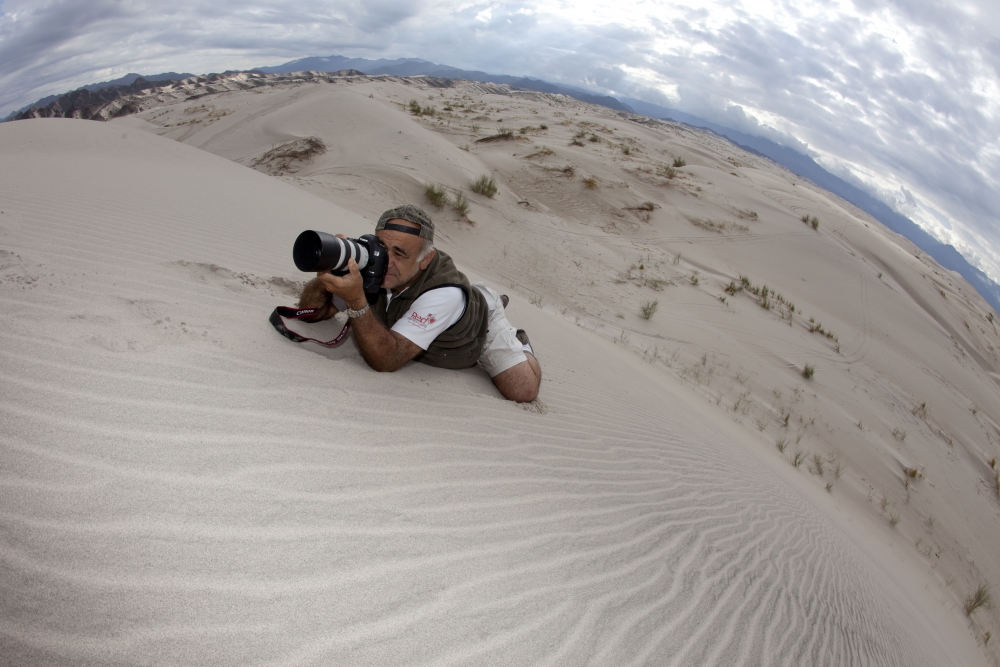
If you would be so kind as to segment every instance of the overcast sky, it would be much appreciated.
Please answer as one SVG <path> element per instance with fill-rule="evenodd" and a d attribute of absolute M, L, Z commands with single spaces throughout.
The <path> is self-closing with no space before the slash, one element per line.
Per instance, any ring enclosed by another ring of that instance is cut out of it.
<path fill-rule="evenodd" d="M 1000 281 L 1000 10 L 996 0 L 960 2 L 869 0 L 645 1 L 585 2 L 450 3 L 431 0 L 366 0 L 291 2 L 276 0 L 172 0 L 0 0 L 0 118 L 43 96 L 134 72 L 149 74 L 170 71 L 204 73 L 272 65 L 315 54 L 373 58 L 417 57 L 457 67 L 539 78 L 658 103 L 804 150 L 838 175 L 866 187 Z"/>

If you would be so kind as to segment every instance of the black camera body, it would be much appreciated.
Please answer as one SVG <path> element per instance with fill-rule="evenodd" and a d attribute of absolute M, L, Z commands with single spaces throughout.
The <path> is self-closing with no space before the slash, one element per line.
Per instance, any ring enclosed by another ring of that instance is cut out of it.
<path fill-rule="evenodd" d="M 333 275 L 342 276 L 349 273 L 348 260 L 352 257 L 357 264 L 363 280 L 364 290 L 369 303 L 373 304 L 377 300 L 380 287 L 388 266 L 388 256 L 387 249 L 375 235 L 368 234 L 355 239 L 343 239 L 327 233 L 308 230 L 301 233 L 296 240 L 293 247 L 293 259 L 298 269 L 304 272 L 330 271 Z"/>

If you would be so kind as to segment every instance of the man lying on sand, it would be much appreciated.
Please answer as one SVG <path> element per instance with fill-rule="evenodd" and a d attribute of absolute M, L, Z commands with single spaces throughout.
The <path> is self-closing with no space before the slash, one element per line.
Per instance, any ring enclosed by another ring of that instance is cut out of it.
<path fill-rule="evenodd" d="M 480 283 L 473 284 L 457 269 L 449 256 L 433 247 L 433 221 L 424 211 L 414 205 L 404 205 L 384 212 L 376 225 L 376 235 L 388 250 L 388 266 L 377 302 L 370 308 L 365 295 L 361 275 L 354 259 L 348 261 L 349 274 L 339 277 L 323 271 L 306 285 L 300 298 L 298 308 L 320 308 L 313 321 L 331 318 L 344 307 L 352 320 L 356 341 L 363 357 L 370 367 L 381 372 L 396 370 L 413 359 L 432 366 L 454 369 L 467 368 L 479 363 L 490 375 L 494 384 L 507 399 L 519 402 L 533 401 L 537 396 L 541 378 L 541 370 L 524 331 L 514 329 L 505 316 L 506 297 Z"/>

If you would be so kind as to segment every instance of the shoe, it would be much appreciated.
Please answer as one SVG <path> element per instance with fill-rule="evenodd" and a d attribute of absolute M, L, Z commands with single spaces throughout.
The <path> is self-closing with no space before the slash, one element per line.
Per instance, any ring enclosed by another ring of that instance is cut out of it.
<path fill-rule="evenodd" d="M 504 308 L 505 310 L 507 306 L 509 301 L 509 300 L 508 296 L 504 294 L 500 296 L 501 301 Z"/>
<path fill-rule="evenodd" d="M 517 339 L 524 345 L 528 347 L 533 355 L 533 349 L 529 341 L 528 335 L 526 333 L 524 329 L 518 329 L 515 334 Z"/>

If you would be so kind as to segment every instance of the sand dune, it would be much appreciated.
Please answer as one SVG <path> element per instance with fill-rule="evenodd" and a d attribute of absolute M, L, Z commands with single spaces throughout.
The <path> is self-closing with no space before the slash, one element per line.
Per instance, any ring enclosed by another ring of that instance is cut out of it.
<path fill-rule="evenodd" d="M 0 319 L 2 390 L 0 663 L 7 664 L 819 664 L 898 665 L 988 664 L 977 641 L 994 618 L 978 610 L 972 627 L 961 608 L 968 585 L 996 573 L 996 502 L 985 482 L 996 416 L 994 334 L 972 317 L 982 300 L 846 205 L 733 148 L 682 128 L 647 127 L 565 99 L 481 96 L 474 87 L 445 91 L 452 104 L 486 103 L 490 122 L 549 127 L 523 140 L 477 143 L 467 124 L 441 112 L 440 90 L 419 91 L 421 103 L 439 104 L 437 116 L 415 118 L 399 106 L 418 92 L 416 84 L 385 81 L 223 94 L 109 123 L 40 119 L 0 125 Z M 266 323 L 274 305 L 292 303 L 300 276 L 290 262 L 291 241 L 305 227 L 362 234 L 389 203 L 420 200 L 429 181 L 455 192 L 487 171 L 500 182 L 495 200 L 470 194 L 472 224 L 449 209 L 435 211 L 440 243 L 472 275 L 511 295 L 510 318 L 529 331 L 546 373 L 539 401 L 525 409 L 502 400 L 481 370 L 453 372 L 412 365 L 390 375 L 370 372 L 351 343 L 335 350 L 291 344 Z M 330 150 L 278 178 L 243 167 L 282 141 L 320 135 Z M 790 321 L 752 295 L 722 291 L 742 273 L 797 305 Z M 822 455 L 823 473 L 786 465 L 794 452 Z M 689 164 L 670 180 L 655 170 L 682 155 Z M 585 126 L 600 141 L 565 146 Z M 658 299 L 659 312 L 643 321 L 637 308 Z M 796 218 L 807 211 L 822 219 L 816 232 Z M 905 491 L 901 480 L 908 465 L 921 471 Z M 809 315 L 837 337 L 807 331 Z M 798 375 L 804 362 L 817 365 L 813 382 Z M 937 549 L 923 556 L 915 536 Z"/>

